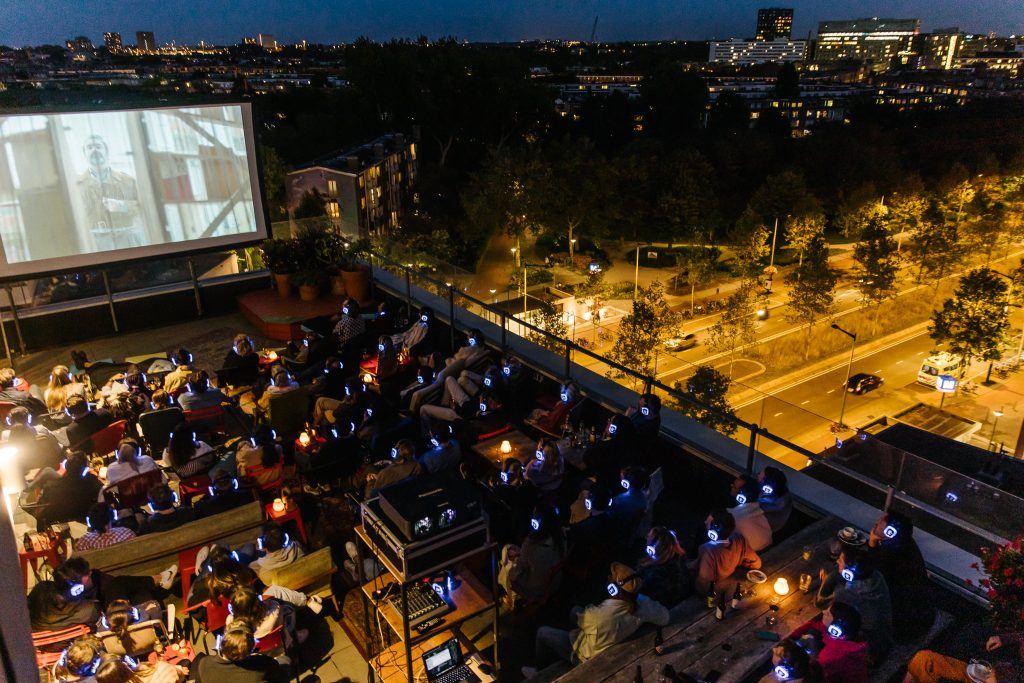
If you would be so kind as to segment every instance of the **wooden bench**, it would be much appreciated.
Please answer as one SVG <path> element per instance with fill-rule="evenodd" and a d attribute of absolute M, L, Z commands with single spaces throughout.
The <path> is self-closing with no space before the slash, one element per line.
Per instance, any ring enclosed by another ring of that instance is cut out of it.
<path fill-rule="evenodd" d="M 659 680 L 662 666 L 670 663 L 679 671 L 690 671 L 692 667 L 701 668 L 704 657 L 716 657 L 715 665 L 700 671 L 699 678 L 713 668 L 724 672 L 721 681 L 743 679 L 726 675 L 736 667 L 729 665 L 729 671 L 723 670 L 721 644 L 738 628 L 741 618 L 751 630 L 751 637 L 742 640 L 761 653 L 770 651 L 770 643 L 753 638 L 753 631 L 765 628 L 764 618 L 768 606 L 745 606 L 737 611 L 730 611 L 723 622 L 716 621 L 712 611 L 707 609 L 704 597 L 694 595 L 670 609 L 670 623 L 662 629 L 666 652 L 661 658 L 653 655 L 653 628 L 648 625 L 642 628 L 632 637 L 571 668 L 567 663 L 560 662 L 543 669 L 533 681 L 554 681 L 578 683 L 598 683 L 602 681 L 632 681 L 637 665 L 641 666 L 645 680 Z M 759 587 L 760 591 L 771 591 L 771 583 L 781 571 L 796 562 L 802 563 L 801 553 L 803 546 L 829 540 L 844 524 L 833 518 L 825 518 L 814 523 L 787 539 L 762 553 L 762 569 L 769 578 L 768 582 Z M 817 613 L 812 601 L 807 615 L 787 612 L 783 602 L 776 633 L 785 634 Z M 746 570 L 741 570 L 718 587 L 729 592 L 737 581 L 744 582 Z M 738 643 L 732 643 L 731 660 L 736 661 L 742 654 Z M 797 591 L 796 577 L 790 577 L 791 591 Z M 731 628 L 727 633 L 721 628 L 724 624 Z"/>
<path fill-rule="evenodd" d="M 325 547 L 304 556 L 296 561 L 272 571 L 268 579 L 267 585 L 275 585 L 294 590 L 303 592 L 310 596 L 333 597 L 329 580 L 336 570 L 329 547 Z"/>
<path fill-rule="evenodd" d="M 220 542 L 230 545 L 252 542 L 265 521 L 262 506 L 256 501 L 213 516 L 187 523 L 173 530 L 148 534 L 105 548 L 73 553 L 89 561 L 92 568 L 116 574 L 150 575 L 158 573 L 177 561 L 179 552 L 199 545 Z"/>

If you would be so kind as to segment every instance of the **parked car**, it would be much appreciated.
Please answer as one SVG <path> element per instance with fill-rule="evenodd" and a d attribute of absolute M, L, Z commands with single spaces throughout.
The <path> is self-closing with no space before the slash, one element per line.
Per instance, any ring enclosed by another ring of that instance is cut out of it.
<path fill-rule="evenodd" d="M 684 351 L 696 347 L 698 343 L 695 334 L 690 333 L 683 336 L 679 336 L 671 338 L 665 341 L 664 344 L 665 349 L 669 351 Z"/>
<path fill-rule="evenodd" d="M 883 383 L 883 379 L 876 375 L 865 373 L 857 373 L 849 378 L 847 385 L 847 391 L 856 394 L 862 394 L 877 388 Z"/>

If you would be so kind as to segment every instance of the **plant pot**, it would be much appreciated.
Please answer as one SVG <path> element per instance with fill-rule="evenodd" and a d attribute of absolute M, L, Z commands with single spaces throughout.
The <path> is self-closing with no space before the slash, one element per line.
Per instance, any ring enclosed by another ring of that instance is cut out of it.
<path fill-rule="evenodd" d="M 347 292 L 346 284 L 342 275 L 338 274 L 329 276 L 330 284 L 330 291 L 332 296 L 339 297 L 345 297 Z"/>
<path fill-rule="evenodd" d="M 362 305 L 370 303 L 369 293 L 370 289 L 369 284 L 371 272 L 369 267 L 361 265 L 354 270 L 343 270 L 342 275 L 348 296 L 354 299 Z"/>
<path fill-rule="evenodd" d="M 310 302 L 316 300 L 319 296 L 319 285 L 299 285 L 299 296 L 302 301 Z"/>
<path fill-rule="evenodd" d="M 290 279 L 292 274 L 273 273 L 274 280 L 276 289 L 280 297 L 285 298 L 290 297 L 292 289 Z"/>

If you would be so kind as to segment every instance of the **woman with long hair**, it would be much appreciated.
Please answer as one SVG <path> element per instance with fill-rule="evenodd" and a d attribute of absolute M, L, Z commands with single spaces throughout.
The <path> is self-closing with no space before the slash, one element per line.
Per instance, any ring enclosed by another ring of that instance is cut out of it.
<path fill-rule="evenodd" d="M 165 464 L 169 465 L 181 479 L 188 479 L 208 472 L 217 462 L 216 454 L 211 446 L 202 441 L 196 439 L 196 435 L 189 425 L 182 423 L 173 430 L 163 455 Z"/>
<path fill-rule="evenodd" d="M 88 400 L 85 385 L 74 378 L 67 366 L 63 365 L 55 365 L 51 370 L 47 386 L 44 391 L 44 398 L 48 412 L 59 412 L 65 410 L 67 399 L 73 395 L 79 395 L 84 399 Z"/>
<path fill-rule="evenodd" d="M 637 573 L 643 582 L 644 593 L 661 604 L 671 607 L 679 603 L 689 595 L 691 581 L 685 558 L 685 553 L 673 531 L 663 526 L 655 526 L 646 535 L 645 555 L 637 564 Z"/>
<path fill-rule="evenodd" d="M 265 637 L 279 627 L 283 627 L 283 636 L 286 647 L 290 647 L 292 640 L 297 640 L 300 644 L 305 641 L 309 633 L 306 629 L 295 631 L 295 612 L 293 606 L 268 596 L 258 594 L 252 587 L 241 587 L 232 594 L 229 606 L 229 614 L 225 625 L 228 629 L 236 621 L 245 622 L 253 631 L 254 637 L 258 640 Z"/>
<path fill-rule="evenodd" d="M 137 663 L 122 656 L 108 653 L 100 657 L 95 673 L 96 683 L 180 683 L 185 681 L 189 671 L 183 667 L 177 666 L 161 661 L 151 667 L 147 664 Z"/>

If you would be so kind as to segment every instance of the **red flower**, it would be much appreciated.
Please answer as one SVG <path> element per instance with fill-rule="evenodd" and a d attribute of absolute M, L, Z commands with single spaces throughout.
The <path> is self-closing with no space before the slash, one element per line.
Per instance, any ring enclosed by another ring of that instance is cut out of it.
<path fill-rule="evenodd" d="M 977 570 L 978 568 L 979 570 L 979 565 L 977 562 L 970 564 L 970 567 Z"/>
<path fill-rule="evenodd" d="M 965 584 L 968 586 L 973 586 L 974 584 L 972 580 L 968 578 L 966 579 L 965 580 Z"/>
<path fill-rule="evenodd" d="M 1008 567 L 1008 568 L 1004 569 L 1003 574 L 1006 577 L 1012 577 L 1014 572 L 1013 569 Z"/>
<path fill-rule="evenodd" d="M 984 578 L 979 581 L 979 584 L 983 587 L 989 587 L 991 584 L 989 579 L 985 578 Z"/>
<path fill-rule="evenodd" d="M 994 599 L 996 598 L 998 594 L 996 590 L 991 588 L 990 587 L 987 594 L 989 599 Z"/>
<path fill-rule="evenodd" d="M 1024 587 L 1024 579 L 1020 578 L 1016 578 L 1013 583 L 1016 587 L 1021 588 L 1019 587 Z"/>

